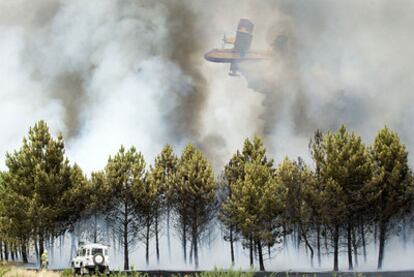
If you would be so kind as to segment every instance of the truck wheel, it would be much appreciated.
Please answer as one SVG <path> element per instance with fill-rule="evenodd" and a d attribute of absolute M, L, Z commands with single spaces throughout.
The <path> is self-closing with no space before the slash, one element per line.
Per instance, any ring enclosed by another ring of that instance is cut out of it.
<path fill-rule="evenodd" d="M 87 274 L 88 272 L 86 268 L 82 265 L 81 264 L 80 271 L 80 275 L 82 276 Z"/>
<path fill-rule="evenodd" d="M 80 273 L 80 268 L 73 268 L 72 271 L 74 275 L 79 275 Z"/>

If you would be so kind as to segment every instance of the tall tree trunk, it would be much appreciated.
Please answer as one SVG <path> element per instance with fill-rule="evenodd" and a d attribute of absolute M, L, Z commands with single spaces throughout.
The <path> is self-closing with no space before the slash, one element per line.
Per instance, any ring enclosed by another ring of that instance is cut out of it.
<path fill-rule="evenodd" d="M 48 241 L 48 242 L 50 246 L 50 251 L 48 259 L 49 259 L 48 262 L 49 264 L 53 263 L 53 259 L 55 250 L 54 245 L 55 242 L 54 237 L 52 234 L 51 236 Z"/>
<path fill-rule="evenodd" d="M 159 242 L 159 238 L 158 221 L 158 214 L 157 212 L 155 219 L 155 234 L 156 248 L 156 252 L 157 264 L 161 263 L 160 262 L 160 257 Z"/>
<path fill-rule="evenodd" d="M 20 254 L 20 250 L 18 246 L 17 245 L 17 244 L 14 245 L 15 259 L 18 260 L 21 258 Z"/>
<path fill-rule="evenodd" d="M 348 256 L 349 270 L 353 270 L 352 250 L 352 229 L 351 220 L 348 220 L 347 229 L 347 252 Z"/>
<path fill-rule="evenodd" d="M 128 270 L 129 268 L 129 245 L 128 236 L 128 206 L 125 202 L 124 205 L 124 209 L 123 236 L 124 255 L 124 270 Z"/>
<path fill-rule="evenodd" d="M 169 259 L 171 262 L 171 247 L 170 230 L 170 208 L 168 205 L 167 210 L 167 227 L 166 225 L 167 229 L 167 244 Z"/>
<path fill-rule="evenodd" d="M 333 271 L 338 271 L 338 263 L 339 245 L 339 225 L 335 225 L 334 229 L 334 233 L 333 237 L 334 241 L 334 264 Z"/>
<path fill-rule="evenodd" d="M 407 228 L 406 224 L 407 226 L 405 215 L 402 220 L 402 235 L 403 245 L 404 249 L 406 249 L 407 243 Z"/>
<path fill-rule="evenodd" d="M 36 256 L 36 260 L 39 264 L 40 262 L 40 255 L 38 246 L 38 242 L 36 238 L 35 237 L 34 243 Z"/>
<path fill-rule="evenodd" d="M 193 228 L 193 235 L 192 242 L 194 249 L 194 257 L 195 269 L 198 269 L 199 265 L 198 252 L 198 234 L 197 225 L 194 225 Z"/>
<path fill-rule="evenodd" d="M 193 252 L 194 248 L 193 245 L 193 241 L 191 241 L 189 249 L 190 249 L 189 255 L 188 256 L 189 264 L 192 265 L 193 263 Z"/>
<path fill-rule="evenodd" d="M 253 241 L 251 236 L 250 235 L 249 244 L 249 252 L 250 256 L 249 254 L 250 260 L 250 267 L 252 268 L 254 267 L 254 263 L 253 252 L 254 252 L 253 247 Z"/>
<path fill-rule="evenodd" d="M 284 248 L 287 253 L 288 250 L 287 235 L 286 235 L 287 233 L 286 226 L 284 223 L 282 228 L 283 244 L 283 250 Z"/>
<path fill-rule="evenodd" d="M 97 243 L 98 242 L 97 237 L 97 216 L 95 212 L 94 214 L 94 226 L 93 235 L 93 239 L 94 243 Z"/>
<path fill-rule="evenodd" d="M 234 249 L 233 240 L 233 228 L 234 227 L 230 226 L 230 242 L 231 258 L 231 263 L 233 267 L 235 263 Z"/>
<path fill-rule="evenodd" d="M 14 249 L 15 251 L 14 246 L 12 243 L 10 246 L 10 250 L 11 260 L 14 261 L 15 259 L 15 252 Z"/>
<path fill-rule="evenodd" d="M 361 222 L 360 227 L 361 236 L 363 249 L 364 262 L 368 261 L 367 260 L 367 256 L 366 243 L 365 235 L 364 224 L 365 223 Z"/>
<path fill-rule="evenodd" d="M 184 220 L 183 224 L 182 237 L 183 256 L 185 265 L 187 262 L 187 246 L 186 241 L 187 243 L 186 239 L 187 241 L 186 231 L 187 225 L 186 227 L 186 222 Z"/>
<path fill-rule="evenodd" d="M 262 246 L 260 239 L 258 242 L 257 240 L 257 244 L 259 259 L 259 263 L 260 271 L 265 271 L 264 263 L 263 259 Z"/>
<path fill-rule="evenodd" d="M 5 261 L 8 261 L 9 259 L 8 245 L 7 242 L 4 242 L 4 255 Z"/>
<path fill-rule="evenodd" d="M 44 238 L 43 234 L 40 234 L 39 237 L 39 250 L 41 256 L 44 252 Z"/>
<path fill-rule="evenodd" d="M 328 231 L 326 226 L 324 226 L 324 236 L 323 234 L 324 240 L 324 244 L 325 250 L 327 253 L 329 249 L 328 246 Z"/>
<path fill-rule="evenodd" d="M 308 249 L 309 247 L 310 255 L 311 266 L 313 269 L 314 265 L 314 252 L 313 248 L 309 242 L 308 240 L 305 232 L 302 232 L 302 235 L 305 243 L 307 247 Z"/>
<path fill-rule="evenodd" d="M 145 253 L 146 260 L 146 264 L 148 267 L 149 263 L 149 244 L 150 228 L 150 220 L 151 219 L 147 218 L 146 223 L 146 228 L 145 243 L 145 247 L 146 255 Z"/>
<path fill-rule="evenodd" d="M 318 262 L 318 266 L 321 267 L 321 250 L 320 233 L 320 225 L 318 224 L 316 229 L 317 233 L 317 250 Z"/>
<path fill-rule="evenodd" d="M 9 246 L 7 242 L 4 242 L 4 259 L 5 261 L 9 261 L 10 257 L 9 248 Z"/>
<path fill-rule="evenodd" d="M 382 269 L 384 256 L 384 252 L 386 235 L 386 231 L 387 223 L 386 221 L 382 219 L 380 222 L 379 229 L 379 248 L 378 263 L 377 267 L 378 269 Z"/>
<path fill-rule="evenodd" d="M 26 242 L 24 241 L 22 241 L 21 249 L 22 255 L 22 259 L 23 263 L 28 263 L 27 252 Z"/>
<path fill-rule="evenodd" d="M 352 228 L 352 240 L 354 255 L 355 266 L 358 267 L 358 250 L 357 239 L 356 235 L 355 228 Z"/>
<path fill-rule="evenodd" d="M 271 260 L 271 247 L 270 242 L 267 246 L 268 250 L 268 256 L 270 262 Z"/>

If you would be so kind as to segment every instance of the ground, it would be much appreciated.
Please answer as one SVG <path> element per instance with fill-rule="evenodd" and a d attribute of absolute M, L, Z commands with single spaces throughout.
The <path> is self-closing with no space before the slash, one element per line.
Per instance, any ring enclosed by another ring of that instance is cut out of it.
<path fill-rule="evenodd" d="M 63 275 L 59 272 L 49 271 L 44 270 L 42 271 L 29 270 L 21 267 L 21 265 L 16 263 L 1 263 L 0 268 L 0 277 L 60 277 Z"/>
<path fill-rule="evenodd" d="M 181 276 L 185 277 L 189 276 L 200 277 L 275 277 L 320 277 L 410 277 L 414 276 L 414 271 L 377 272 L 340 272 L 336 273 L 332 272 L 321 272 L 317 273 L 303 272 L 248 272 L 232 271 L 226 272 L 218 270 L 208 272 L 182 271 L 183 272 L 173 271 L 153 271 L 131 272 L 126 273 L 118 272 L 112 272 L 110 276 L 119 277 L 124 277 L 128 276 L 133 277 L 159 277 L 164 276 L 173 277 L 177 277 Z M 0 263 L 0 277 L 67 277 L 72 276 L 71 269 L 59 270 L 60 271 L 44 270 L 38 270 L 23 268 L 21 264 L 15 263 Z"/>

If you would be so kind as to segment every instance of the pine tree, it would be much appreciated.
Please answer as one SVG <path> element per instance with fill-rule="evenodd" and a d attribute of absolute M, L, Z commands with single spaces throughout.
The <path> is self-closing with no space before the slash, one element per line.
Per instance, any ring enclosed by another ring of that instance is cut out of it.
<path fill-rule="evenodd" d="M 334 270 L 338 270 L 338 266 L 339 238 L 341 229 L 345 230 L 346 235 L 349 269 L 353 269 L 352 250 L 357 251 L 356 245 L 353 242 L 352 235 L 359 224 L 360 218 L 356 216 L 367 207 L 365 193 L 372 178 L 372 165 L 370 157 L 367 150 L 360 137 L 353 134 L 348 133 L 344 125 L 335 133 L 328 133 L 323 136 L 322 142 L 318 145 L 313 145 L 313 152 L 314 158 L 319 174 L 320 190 L 323 201 L 327 201 L 322 207 L 330 207 L 325 212 L 324 217 L 331 228 L 334 242 Z M 335 203 L 325 196 L 331 197 L 335 197 Z M 331 194 L 339 193 L 335 196 Z"/>
<path fill-rule="evenodd" d="M 142 201 L 136 194 L 144 184 L 145 164 L 143 156 L 133 146 L 127 151 L 122 145 L 120 149 L 114 157 L 110 157 L 105 168 L 106 181 L 105 183 L 108 187 L 105 191 L 109 193 L 110 197 L 106 207 L 106 220 L 113 228 L 114 233 L 118 236 L 123 247 L 124 261 L 124 269 L 129 270 L 129 249 L 134 245 L 140 226 L 136 210 L 136 206 Z"/>
<path fill-rule="evenodd" d="M 386 241 L 391 230 L 390 222 L 394 218 L 407 212 L 413 199 L 413 181 L 412 174 L 408 165 L 408 153 L 404 144 L 402 144 L 398 135 L 387 127 L 385 127 L 377 133 L 371 150 L 371 154 L 374 162 L 375 168 L 374 178 L 372 192 L 376 210 L 376 215 L 375 220 L 379 228 L 379 244 L 378 269 L 382 268 L 384 257 Z"/>
<path fill-rule="evenodd" d="M 241 234 L 249 247 L 250 255 L 250 263 L 253 267 L 253 252 L 256 247 L 258 251 L 260 270 L 264 270 L 263 251 L 263 246 L 270 246 L 278 242 L 281 236 L 282 214 L 285 207 L 285 190 L 276 176 L 272 160 L 268 160 L 266 156 L 266 151 L 261 140 L 256 136 L 252 142 L 245 140 L 242 155 L 238 153 L 233 157 L 226 169 L 227 178 L 231 192 L 231 196 L 226 199 L 222 205 L 221 213 L 221 217 L 226 226 L 231 226 Z"/>
<path fill-rule="evenodd" d="M 212 168 L 207 159 L 200 150 L 189 143 L 185 148 L 179 161 L 173 189 L 174 204 L 174 208 L 178 217 L 180 225 L 179 227 L 182 232 L 182 241 L 188 240 L 187 232 L 190 231 L 190 239 L 194 256 L 195 268 L 198 268 L 199 262 L 198 252 L 200 241 L 209 224 L 212 222 L 216 213 L 217 205 L 217 201 L 216 197 L 217 187 Z M 186 259 L 186 243 L 183 244 L 184 254 L 184 259 Z"/>
<path fill-rule="evenodd" d="M 1 263 L 4 259 L 3 252 L 3 246 L 5 239 L 6 233 L 5 228 L 6 230 L 5 226 L 7 223 L 5 220 L 5 207 L 3 202 L 4 201 L 0 201 L 0 261 Z M 3 183 L 3 172 L 0 172 L 0 199 L 2 200 L 3 198 L 3 192 L 4 188 Z"/>
<path fill-rule="evenodd" d="M 258 160 L 247 162 L 245 168 L 245 178 L 236 182 L 237 183 L 231 186 L 233 197 L 227 200 L 223 205 L 223 209 L 231 216 L 233 225 L 238 229 L 244 238 L 252 244 L 256 246 L 258 250 L 260 271 L 264 271 L 263 254 L 263 246 L 272 245 L 277 242 L 281 232 L 279 232 L 282 224 L 282 214 L 284 210 L 284 205 L 285 191 L 278 180 L 274 176 L 270 168 L 264 165 Z M 250 246 L 250 251 L 254 248 Z"/>
<path fill-rule="evenodd" d="M 134 207 L 139 218 L 142 223 L 140 224 L 145 227 L 142 230 L 140 237 L 142 236 L 145 247 L 145 254 L 146 264 L 149 265 L 149 248 L 150 240 L 155 234 L 153 227 L 158 214 L 159 204 L 158 200 L 159 192 L 159 188 L 156 183 L 149 181 L 149 173 L 147 173 L 144 181 L 141 186 L 136 186 L 134 189 L 134 194 L 137 199 L 140 199 L 136 203 Z M 152 170 L 151 166 L 149 170 Z"/>
<path fill-rule="evenodd" d="M 66 192 L 71 189 L 72 184 L 71 179 L 71 168 L 65 154 L 63 138 L 59 135 L 56 139 L 52 138 L 47 125 L 44 121 L 40 121 L 32 128 L 30 128 L 28 137 L 23 139 L 23 145 L 19 150 L 6 154 L 6 165 L 8 169 L 5 180 L 7 194 L 16 198 L 16 204 L 20 201 L 25 203 L 24 207 L 25 211 L 21 211 L 21 214 L 26 214 L 30 220 L 29 227 L 33 230 L 27 233 L 32 235 L 36 241 L 39 241 L 40 254 L 44 248 L 44 240 L 51 235 L 56 235 L 63 232 L 61 221 L 63 212 L 61 203 Z M 27 243 L 27 235 L 21 238 L 22 242 Z"/>
<path fill-rule="evenodd" d="M 8 189 L 8 184 L 4 181 L 10 178 L 7 174 L 2 172 L 0 179 L 0 199 L 2 200 L 0 204 L 0 241 L 4 244 L 5 260 L 8 260 L 8 255 L 7 244 L 13 241 L 15 242 L 19 241 L 22 248 L 23 262 L 27 264 L 27 246 L 32 230 L 30 223 L 30 218 L 28 214 L 27 203 L 27 198 L 23 197 L 16 193 Z"/>
<path fill-rule="evenodd" d="M 91 178 L 89 182 L 87 182 L 87 187 L 82 189 L 84 190 L 78 192 L 83 194 L 85 199 L 87 203 L 85 211 L 83 215 L 88 219 L 92 220 L 93 225 L 92 236 L 92 240 L 94 243 L 98 243 L 102 237 L 103 230 L 99 230 L 99 226 L 98 222 L 100 218 L 105 217 L 107 209 L 111 209 L 111 205 L 105 205 L 111 201 L 111 187 L 108 185 L 105 173 L 104 171 L 97 171 L 91 173 Z"/>
<path fill-rule="evenodd" d="M 300 157 L 297 162 L 291 160 L 286 157 L 277 168 L 277 174 L 281 182 L 287 191 L 286 196 L 286 208 L 284 214 L 284 226 L 289 226 L 289 229 L 293 230 L 297 239 L 296 243 L 298 247 L 302 239 L 310 252 L 310 259 L 313 267 L 314 250 L 310 238 L 311 231 L 317 226 L 316 219 L 317 221 L 316 215 L 318 212 L 315 204 L 316 197 L 311 197 L 310 194 L 315 186 L 315 176 Z"/>
<path fill-rule="evenodd" d="M 323 227 L 322 214 L 322 210 L 320 194 L 320 184 L 322 180 L 320 168 L 323 157 L 322 144 L 323 138 L 323 134 L 318 128 L 315 132 L 313 137 L 310 141 L 308 145 L 312 156 L 315 162 L 314 179 L 313 185 L 307 186 L 305 190 L 305 200 L 308 207 L 312 210 L 313 220 L 316 230 L 316 244 L 318 261 L 318 265 L 321 266 L 321 235 Z"/>
<path fill-rule="evenodd" d="M 301 222 L 301 208 L 303 200 L 302 198 L 303 182 L 301 174 L 301 171 L 296 163 L 292 161 L 286 157 L 278 166 L 277 171 L 278 176 L 283 184 L 287 188 L 286 210 L 284 214 L 284 226 L 285 232 L 289 232 L 293 231 L 295 245 L 299 247 L 301 239 L 300 220 Z"/>
<path fill-rule="evenodd" d="M 225 166 L 223 183 L 221 181 L 221 188 L 223 193 L 222 197 L 224 198 L 221 201 L 222 203 L 229 199 L 232 199 L 233 196 L 231 187 L 236 184 L 237 181 L 244 179 L 244 160 L 242 155 L 238 150 L 233 156 L 227 165 Z M 237 239 L 237 231 L 231 219 L 231 214 L 228 214 L 225 209 L 221 208 L 220 210 L 219 217 L 220 220 L 229 233 L 225 235 L 224 239 L 230 242 L 230 246 L 231 262 L 233 266 L 235 264 L 234 243 Z"/>
<path fill-rule="evenodd" d="M 166 214 L 167 226 L 167 230 L 168 250 L 170 254 L 170 205 L 171 207 L 170 198 L 170 194 L 177 168 L 178 159 L 174 153 L 173 149 L 170 145 L 166 145 L 155 159 L 154 166 L 150 168 L 147 180 L 148 184 L 156 191 L 156 196 L 153 207 L 154 215 L 154 230 L 156 245 L 156 249 L 157 263 L 159 263 L 160 259 L 159 241 L 160 223 L 164 214 Z"/>
<path fill-rule="evenodd" d="M 71 185 L 69 189 L 64 192 L 61 199 L 61 204 L 59 214 L 57 219 L 57 223 L 59 226 L 60 234 L 63 235 L 66 230 L 73 230 L 75 224 L 79 220 L 84 216 L 91 202 L 91 197 L 94 195 L 93 192 L 89 191 L 90 184 L 87 178 L 80 167 L 76 164 L 71 167 L 70 178 Z"/>
<path fill-rule="evenodd" d="M 319 188 L 319 198 L 322 208 L 321 212 L 323 223 L 328 227 L 330 232 L 334 250 L 334 263 L 333 270 L 338 271 L 339 242 L 340 234 L 340 229 L 343 225 L 346 212 L 346 201 L 344 196 L 343 187 L 338 182 L 336 175 L 336 171 L 341 164 L 342 161 L 338 160 L 339 156 L 340 146 L 334 133 L 325 133 L 320 144 L 321 145 L 311 147 L 314 149 L 313 156 L 316 166 L 319 171 L 319 178 L 318 182 Z"/>

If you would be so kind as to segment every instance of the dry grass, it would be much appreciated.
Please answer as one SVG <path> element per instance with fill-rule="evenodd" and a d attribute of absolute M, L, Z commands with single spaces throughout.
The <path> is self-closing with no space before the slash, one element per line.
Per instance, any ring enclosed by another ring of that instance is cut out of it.
<path fill-rule="evenodd" d="M 0 277 L 61 277 L 61 274 L 57 272 L 49 271 L 41 270 L 43 271 L 30 270 L 22 268 L 16 267 L 15 265 L 11 264 L 4 264 L 0 265 Z"/>
<path fill-rule="evenodd" d="M 6 277 L 59 277 L 61 276 L 60 273 L 55 272 L 51 271 L 47 271 L 43 270 L 40 271 L 28 270 L 20 268 L 13 267 L 3 276 Z"/>

